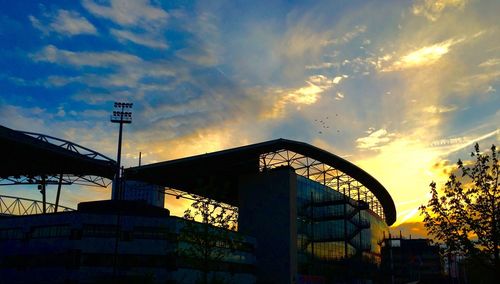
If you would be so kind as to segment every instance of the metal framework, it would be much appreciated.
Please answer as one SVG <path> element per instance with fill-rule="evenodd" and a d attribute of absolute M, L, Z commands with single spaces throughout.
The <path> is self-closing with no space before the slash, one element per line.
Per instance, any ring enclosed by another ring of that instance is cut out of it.
<path fill-rule="evenodd" d="M 385 220 L 383 207 L 377 198 L 368 188 L 358 181 L 347 174 L 327 164 L 309 157 L 284 149 L 261 154 L 259 158 L 259 170 L 262 171 L 283 166 L 289 166 L 295 169 L 297 174 L 320 183 L 357 201 L 362 201 L 368 204 L 370 210 Z"/>
<path fill-rule="evenodd" d="M 176 197 L 176 199 L 186 199 L 191 201 L 195 201 L 201 199 L 199 198 L 206 199 L 206 197 L 204 197 L 194 194 L 183 191 L 173 188 L 169 187 L 165 187 L 163 191 L 160 191 L 166 195 L 168 195 Z M 238 207 L 237 206 L 233 206 L 225 203 L 219 203 L 220 207 L 233 212 L 237 212 L 238 211 Z"/>
<path fill-rule="evenodd" d="M 7 208 L 18 208 L 13 210 L 28 210 L 23 212 L 49 213 L 58 209 L 61 190 L 63 185 L 71 185 L 71 184 L 102 187 L 108 187 L 112 181 L 105 177 L 96 175 L 94 172 L 74 172 L 71 170 L 66 170 L 70 172 L 65 174 L 64 169 L 53 170 L 48 170 L 44 168 L 40 168 L 35 171 L 25 171 L 12 172 L 0 175 L 0 186 L 19 185 L 37 185 L 42 195 L 41 207 L 35 200 L 24 199 L 17 197 L 11 197 L 16 200 Z M 38 133 L 10 130 L 6 128 L 10 136 L 17 137 L 18 133 L 24 136 L 28 136 L 30 140 L 34 139 L 44 143 L 53 145 L 66 151 L 72 152 L 81 156 L 84 160 L 88 159 L 111 164 L 116 164 L 112 159 L 97 152 L 69 141 L 43 134 Z M 46 196 L 46 185 L 57 185 L 57 191 L 55 204 L 47 203 Z M 29 205 L 25 206 L 20 200 L 27 200 L 33 203 Z M 48 160 L 46 165 L 50 167 L 50 160 Z M 21 138 L 20 141 L 25 141 Z M 24 162 L 29 164 L 29 161 Z"/>
<path fill-rule="evenodd" d="M 61 174 L 63 175 L 48 175 L 26 176 L 18 176 L 0 177 L 0 186 L 11 185 L 34 184 L 40 184 L 44 182 L 47 184 L 57 184 L 70 185 L 72 184 L 101 187 L 106 187 L 110 185 L 112 181 L 103 177 L 90 175 Z M 36 139 L 62 148 L 89 158 L 114 163 L 114 160 L 108 157 L 90 149 L 66 140 L 43 134 L 38 133 L 18 131 L 20 133 L 27 135 Z"/>
<path fill-rule="evenodd" d="M 43 134 L 22 131 L 18 131 L 18 132 L 32 137 L 45 142 L 58 146 L 65 149 L 93 159 L 101 160 L 106 161 L 113 162 L 115 161 L 108 157 L 90 149 L 74 143 L 69 141 L 54 137 Z"/>
<path fill-rule="evenodd" d="M 0 177 L 0 186 L 15 185 L 26 185 L 41 184 L 45 177 L 45 184 L 52 184 L 56 185 L 59 184 L 60 175 L 49 175 L 43 176 L 39 175 L 37 176 L 13 176 L 4 178 Z M 112 181 L 106 178 L 97 176 L 77 176 L 69 174 L 63 174 L 61 185 L 72 185 L 72 184 L 89 186 L 100 187 L 106 187 L 110 185 Z"/>
<path fill-rule="evenodd" d="M 50 203 L 45 204 L 46 207 L 44 211 L 44 206 L 42 201 L 17 197 L 12 196 L 0 195 L 0 215 L 29 215 L 38 214 L 49 213 L 61 212 L 70 211 L 74 211 L 75 209 L 63 206 Z"/>

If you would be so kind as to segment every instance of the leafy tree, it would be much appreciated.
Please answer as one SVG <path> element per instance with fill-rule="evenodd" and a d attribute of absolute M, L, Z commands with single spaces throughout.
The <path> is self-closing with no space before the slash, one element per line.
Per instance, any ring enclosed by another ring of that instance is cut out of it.
<path fill-rule="evenodd" d="M 237 221 L 238 213 L 237 208 L 230 207 L 229 205 L 201 196 L 193 196 L 194 200 L 190 208 L 184 212 L 184 217 L 187 221 L 181 229 L 179 239 L 187 245 L 180 249 L 180 254 L 190 259 L 201 266 L 203 274 L 202 283 L 223 283 L 223 279 L 216 279 L 214 275 L 209 282 L 208 275 L 217 263 L 221 261 L 237 248 L 241 241 L 237 234 L 234 232 L 237 228 Z"/>
<path fill-rule="evenodd" d="M 499 254 L 500 238 L 500 194 L 498 190 L 499 172 L 499 164 L 496 146 L 492 145 L 490 153 L 482 153 L 477 143 L 471 155 L 475 161 L 463 162 L 459 159 L 456 171 L 450 175 L 448 180 L 442 189 L 442 194 L 438 193 L 436 183 L 432 182 L 430 186 L 431 198 L 426 205 L 420 207 L 421 213 L 424 217 L 424 224 L 430 235 L 434 236 L 437 240 L 446 243 L 445 253 L 462 255 L 492 272 L 498 274 L 500 270 L 500 258 Z"/>

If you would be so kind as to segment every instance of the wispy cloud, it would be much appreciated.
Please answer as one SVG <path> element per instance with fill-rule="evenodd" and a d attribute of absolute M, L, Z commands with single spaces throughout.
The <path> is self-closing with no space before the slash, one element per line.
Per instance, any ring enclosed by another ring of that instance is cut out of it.
<path fill-rule="evenodd" d="M 73 36 L 83 34 L 90 34 L 95 35 L 97 34 L 97 30 L 93 24 L 89 22 L 86 18 L 82 16 L 77 12 L 73 11 L 69 11 L 61 9 L 54 15 L 49 14 L 45 14 L 45 19 L 42 21 L 34 16 L 30 15 L 29 19 L 34 27 L 41 31 L 45 35 L 54 32 L 66 36 Z"/>
<path fill-rule="evenodd" d="M 349 31 L 342 35 L 338 37 L 335 37 L 332 39 L 327 40 L 323 42 L 323 45 L 333 45 L 344 44 L 348 43 L 361 34 L 367 31 L 367 27 L 363 25 L 356 25 L 353 30 Z"/>
<path fill-rule="evenodd" d="M 313 65 L 308 65 L 304 68 L 309 69 L 313 69 L 311 70 L 318 69 L 325 69 L 335 67 L 340 65 L 341 64 L 330 62 L 324 62 L 319 64 Z"/>
<path fill-rule="evenodd" d="M 492 67 L 498 65 L 500 65 L 500 58 L 491 58 L 479 64 L 479 67 Z"/>
<path fill-rule="evenodd" d="M 436 21 L 446 10 L 453 9 L 463 9 L 467 1 L 468 0 L 416 0 L 412 7 L 413 14 L 417 15 L 421 15 L 425 17 L 431 21 Z"/>
<path fill-rule="evenodd" d="M 277 99 L 272 110 L 268 115 L 270 117 L 278 117 L 283 115 L 284 108 L 288 105 L 292 105 L 300 108 L 301 105 L 311 105 L 317 102 L 320 98 L 322 93 L 330 89 L 341 82 L 341 80 L 348 77 L 347 75 L 338 76 L 331 78 L 329 78 L 323 75 L 313 75 L 315 76 L 310 76 L 306 82 L 307 85 L 294 89 L 276 89 L 271 91 L 277 96 Z M 342 98 L 344 97 L 341 93 L 338 97 Z"/>
<path fill-rule="evenodd" d="M 500 70 L 494 69 L 490 71 L 480 72 L 467 76 L 465 76 L 456 81 L 454 85 L 454 90 L 458 92 L 466 93 L 470 93 L 477 90 L 484 90 L 483 93 L 489 93 L 493 92 L 494 88 L 488 88 L 494 83 L 500 81 Z"/>
<path fill-rule="evenodd" d="M 32 21 L 27 32 L 36 36 L 33 26 L 46 27 L 44 37 L 17 47 L 4 40 L 5 62 L 21 62 L 21 68 L 14 64 L 0 71 L 0 82 L 7 87 L 0 100 L 0 120 L 11 127 L 42 132 L 69 139 L 113 156 L 117 145 L 106 117 L 112 100 L 134 101 L 134 122 L 128 127 L 123 151 L 125 165 L 137 165 L 137 152 L 142 151 L 145 163 L 203 153 L 279 137 L 301 140 L 347 157 L 379 180 L 391 193 L 403 218 L 411 217 L 416 205 L 408 202 L 425 196 L 430 181 L 444 174 L 433 166 L 441 160 L 456 160 L 461 150 L 449 155 L 449 151 L 497 129 L 499 75 L 498 20 L 492 11 L 498 10 L 499 1 L 472 1 L 468 2 L 432 1 L 352 2 L 320 1 L 306 6 L 280 2 L 253 3 L 242 8 L 239 1 L 206 2 L 119 1 L 84 0 L 64 4 L 68 18 L 85 17 L 100 35 L 91 41 L 80 42 L 88 37 L 68 36 L 78 28 L 61 28 L 66 13 L 45 13 L 46 9 L 31 5 Z M 0 16 L 0 34 L 7 35 L 16 19 L 5 20 Z M 15 32 L 22 32 L 27 16 L 21 16 Z M 498 141 L 498 132 L 486 139 Z"/>
<path fill-rule="evenodd" d="M 129 41 L 141 45 L 153 48 L 162 49 L 167 49 L 168 45 L 164 39 L 160 37 L 154 37 L 148 34 L 140 34 L 125 30 L 111 29 L 110 33 L 114 36 L 120 41 L 124 42 L 125 41 Z"/>
<path fill-rule="evenodd" d="M 136 63 L 141 61 L 140 57 L 122 52 L 115 51 L 97 52 L 76 52 L 59 49 L 53 45 L 48 45 L 40 51 L 30 56 L 35 61 L 49 62 L 63 65 L 84 66 L 101 67 L 105 67 L 113 65 L 130 64 Z"/>
<path fill-rule="evenodd" d="M 110 5 L 101 5 L 96 3 L 92 0 L 83 0 L 82 4 L 89 12 L 98 17 L 106 18 L 120 25 L 129 27 L 134 26 L 140 26 L 146 28 L 152 28 L 164 25 L 168 18 L 168 13 L 164 10 L 158 7 L 151 5 L 149 0 L 137 0 L 133 1 L 113 0 L 110 1 Z"/>
<path fill-rule="evenodd" d="M 386 129 L 382 128 L 380 129 L 372 132 L 367 136 L 356 139 L 357 147 L 361 149 L 366 149 L 375 150 L 380 149 L 381 146 L 391 141 L 392 139 L 395 135 L 394 133 L 389 133 Z"/>
<path fill-rule="evenodd" d="M 458 39 L 451 39 L 427 46 L 422 47 L 414 51 L 412 51 L 402 56 L 397 60 L 396 60 L 386 67 L 382 67 L 381 72 L 389 72 L 432 65 L 436 63 L 445 55 L 450 52 L 450 48 L 455 45 L 463 41 L 463 37 Z M 388 61 L 393 57 L 389 55 L 383 61 Z"/>
<path fill-rule="evenodd" d="M 119 25 L 121 29 L 113 28 L 109 30 L 110 34 L 120 42 L 124 44 L 129 42 L 155 49 L 167 49 L 169 46 L 162 32 L 168 22 L 169 14 L 159 6 L 155 6 L 148 0 L 125 1 L 119 0 L 113 0 L 109 2 L 109 5 L 97 3 L 92 0 L 83 0 L 82 5 L 92 14 L 97 17 L 107 19 Z"/>
<path fill-rule="evenodd" d="M 457 107 L 455 106 L 442 106 L 430 105 L 432 106 L 428 106 L 423 109 L 426 112 L 435 114 L 451 112 L 457 110 Z"/>

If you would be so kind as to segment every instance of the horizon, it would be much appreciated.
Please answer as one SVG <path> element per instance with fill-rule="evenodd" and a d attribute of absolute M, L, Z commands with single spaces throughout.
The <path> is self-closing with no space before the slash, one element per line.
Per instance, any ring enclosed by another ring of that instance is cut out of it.
<path fill-rule="evenodd" d="M 417 208 L 429 199 L 429 182 L 443 184 L 459 158 L 466 159 L 477 142 L 484 151 L 500 141 L 500 95 L 500 25 L 495 12 L 500 10 L 499 1 L 358 1 L 342 2 L 320 1 L 313 4 L 304 1 L 235 3 L 231 1 L 204 2 L 136 1 L 131 2 L 82 0 L 77 2 L 51 1 L 7 2 L 0 13 L 0 81 L 3 88 L 0 98 L 0 124 L 13 129 L 41 133 L 72 141 L 115 159 L 118 129 L 109 119 L 114 101 L 134 102 L 133 123 L 124 127 L 122 162 L 125 167 L 136 166 L 141 151 L 142 165 L 179 158 L 280 138 L 302 141 L 330 152 L 355 164 L 377 179 L 390 193 L 396 205 L 397 219 L 393 229 L 424 236 Z M 65 186 L 61 205 L 74 205 L 81 201 L 109 199 L 111 190 Z M 35 186 L 1 186 L 0 193 L 40 199 Z M 180 202 L 170 197 L 166 203 L 173 214 L 182 210 Z M 54 190 L 48 187 L 49 200 L 53 200 Z"/>

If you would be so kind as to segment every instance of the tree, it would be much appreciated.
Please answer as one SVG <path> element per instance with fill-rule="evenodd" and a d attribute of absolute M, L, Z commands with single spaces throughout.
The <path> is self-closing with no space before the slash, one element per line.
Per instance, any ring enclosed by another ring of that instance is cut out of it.
<path fill-rule="evenodd" d="M 200 196 L 193 196 L 193 201 L 191 207 L 184 212 L 184 219 L 187 220 L 181 229 L 179 239 L 187 245 L 180 249 L 180 254 L 198 263 L 202 267 L 203 276 L 202 283 L 206 284 L 209 283 L 208 274 L 217 263 L 221 261 L 239 246 L 241 242 L 240 237 L 234 232 L 237 228 L 237 221 L 238 213 L 237 209 L 228 205 L 206 197 Z M 225 282 L 212 276 L 211 283 L 220 283 Z"/>
<path fill-rule="evenodd" d="M 498 274 L 500 270 L 500 258 L 499 254 L 500 236 L 500 194 L 498 190 L 499 172 L 499 164 L 496 146 L 492 145 L 490 153 L 482 153 L 477 143 L 472 153 L 473 161 L 462 162 L 458 161 L 455 173 L 451 173 L 448 180 L 442 189 L 442 194 L 439 193 L 435 182 L 430 183 L 431 198 L 426 205 L 420 207 L 421 213 L 424 217 L 424 224 L 430 235 L 435 237 L 435 239 L 446 244 L 445 253 L 462 255 L 488 269 Z"/>

